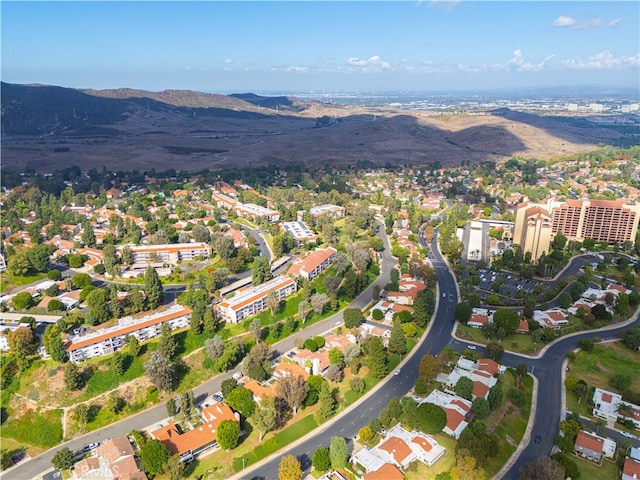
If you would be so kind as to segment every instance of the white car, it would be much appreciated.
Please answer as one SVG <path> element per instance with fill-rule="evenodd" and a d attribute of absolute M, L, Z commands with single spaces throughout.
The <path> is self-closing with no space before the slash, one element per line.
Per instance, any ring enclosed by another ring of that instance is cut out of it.
<path fill-rule="evenodd" d="M 234 379 L 237 381 L 239 381 L 243 376 L 244 375 L 240 372 L 237 372 L 233 374 L 232 377 Z"/>
<path fill-rule="evenodd" d="M 476 346 L 474 345 L 469 345 L 466 347 L 470 350 L 476 350 Z"/>
<path fill-rule="evenodd" d="M 398 370 L 395 370 L 394 375 L 396 375 L 396 376 L 400 374 L 400 369 L 396 369 Z"/>
<path fill-rule="evenodd" d="M 624 431 L 620 432 L 621 435 L 628 438 L 634 438 L 634 436 L 628 432 Z"/>

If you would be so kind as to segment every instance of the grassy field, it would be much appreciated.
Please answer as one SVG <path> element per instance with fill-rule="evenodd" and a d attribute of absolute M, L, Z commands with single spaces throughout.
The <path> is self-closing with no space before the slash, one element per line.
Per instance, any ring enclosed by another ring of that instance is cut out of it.
<path fill-rule="evenodd" d="M 620 473 L 616 464 L 616 462 L 604 459 L 601 466 L 584 459 L 573 456 L 572 458 L 576 463 L 580 472 L 580 480 L 614 480 L 620 478 Z"/>
<path fill-rule="evenodd" d="M 62 411 L 58 409 L 54 410 L 44 410 L 40 411 L 27 409 L 19 416 L 15 415 L 10 416 L 2 425 L 2 433 L 3 437 L 9 437 L 19 442 L 44 448 L 50 448 L 57 445 L 62 441 L 63 435 L 61 417 L 62 419 Z"/>
<path fill-rule="evenodd" d="M 534 343 L 532 336 L 525 334 L 513 334 L 501 340 L 505 350 L 525 354 L 535 354 L 545 345 L 542 343 Z M 486 345 L 488 341 L 482 329 L 474 328 L 461 324 L 459 324 L 456 331 L 456 334 L 459 338 Z"/>
<path fill-rule="evenodd" d="M 575 359 L 569 363 L 569 375 L 586 381 L 589 386 L 595 386 L 618 393 L 623 393 L 609 385 L 609 379 L 616 374 L 628 375 L 631 379 L 630 390 L 636 393 L 640 393 L 640 371 L 638 367 L 640 363 L 640 353 L 632 351 L 621 342 L 614 342 L 595 346 L 593 352 L 589 353 L 582 350 L 578 352 Z"/>
<path fill-rule="evenodd" d="M 47 278 L 47 273 L 40 273 L 24 276 L 15 276 L 6 271 L 0 274 L 0 293 L 9 293 L 15 288 L 21 287 L 30 283 L 42 280 Z"/>
<path fill-rule="evenodd" d="M 405 480 L 434 480 L 439 473 L 444 472 L 448 472 L 455 464 L 455 453 L 456 441 L 445 434 L 440 433 L 432 436 L 446 449 L 445 453 L 435 464 L 430 467 L 419 461 L 413 462 L 406 471 Z"/>
<path fill-rule="evenodd" d="M 513 406 L 505 399 L 504 409 L 499 408 L 490 414 L 486 421 L 489 428 L 495 423 L 494 433 L 498 436 L 499 440 L 496 450 L 496 455 L 488 459 L 484 467 L 489 479 L 498 472 L 506 462 L 515 450 L 523 436 L 529 419 L 530 413 L 531 400 L 533 389 L 533 379 L 528 375 L 524 377 L 521 387 L 516 384 L 516 378 L 509 369 L 502 377 L 502 387 L 504 394 L 514 387 L 523 389 L 528 403 L 523 407 L 519 409 Z"/>

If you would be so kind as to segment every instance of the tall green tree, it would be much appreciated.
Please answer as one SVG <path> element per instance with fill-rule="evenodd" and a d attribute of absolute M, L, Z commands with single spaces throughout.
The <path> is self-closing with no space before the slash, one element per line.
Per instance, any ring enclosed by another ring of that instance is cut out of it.
<path fill-rule="evenodd" d="M 161 352 L 156 350 L 152 352 L 148 361 L 144 365 L 145 371 L 154 386 L 162 390 L 168 391 L 172 389 L 174 377 L 174 370 L 173 366 Z"/>
<path fill-rule="evenodd" d="M 69 391 L 79 390 L 82 386 L 82 376 L 76 364 L 72 362 L 68 362 L 65 366 L 64 371 L 64 380 L 65 386 Z"/>
<path fill-rule="evenodd" d="M 54 325 L 48 325 L 45 329 L 43 343 L 46 351 L 54 361 L 61 362 L 66 362 L 68 358 L 58 327 Z"/>
<path fill-rule="evenodd" d="M 171 328 L 167 322 L 161 324 L 159 345 L 158 349 L 167 360 L 171 361 L 176 351 L 177 347 L 177 343 L 175 338 L 172 334 Z"/>
<path fill-rule="evenodd" d="M 53 457 L 51 461 L 52 465 L 57 469 L 62 470 L 67 470 L 71 468 L 74 464 L 74 454 L 68 447 L 64 447 L 57 451 Z"/>
<path fill-rule="evenodd" d="M 228 451 L 236 447 L 238 443 L 240 431 L 239 425 L 236 421 L 228 419 L 220 423 L 216 432 L 216 440 L 220 447 Z"/>
<path fill-rule="evenodd" d="M 155 309 L 162 303 L 164 294 L 161 282 L 155 269 L 150 264 L 146 270 L 144 275 L 145 293 L 147 298 L 147 302 L 150 309 Z"/>
<path fill-rule="evenodd" d="M 164 472 L 165 468 L 170 456 L 170 452 L 163 442 L 156 439 L 146 440 L 148 441 L 139 449 L 139 456 L 143 464 L 145 472 L 150 475 L 154 476 Z"/>
<path fill-rule="evenodd" d="M 272 276 L 270 262 L 266 256 L 259 256 L 254 259 L 252 270 L 252 283 L 254 286 L 262 284 L 271 279 Z"/>
<path fill-rule="evenodd" d="M 392 353 L 396 354 L 401 355 L 405 354 L 407 350 L 406 337 L 404 331 L 400 322 L 395 322 L 390 334 L 388 346 L 388 350 Z"/>
<path fill-rule="evenodd" d="M 369 351 L 367 357 L 367 361 L 371 375 L 375 378 L 380 379 L 387 375 L 388 371 L 386 360 L 386 354 L 384 346 L 380 337 L 374 336 L 370 341 L 368 347 Z"/>
<path fill-rule="evenodd" d="M 327 382 L 323 380 L 319 395 L 319 401 L 320 405 L 319 409 L 319 413 L 322 417 L 326 419 L 330 417 L 334 414 L 336 405 L 336 401 L 331 388 Z"/>
<path fill-rule="evenodd" d="M 251 422 L 258 431 L 259 433 L 259 443 L 261 443 L 264 435 L 270 431 L 277 425 L 278 414 L 273 397 L 268 397 L 263 398 L 260 404 L 252 416 Z"/>
<path fill-rule="evenodd" d="M 348 451 L 346 441 L 343 437 L 332 437 L 330 444 L 329 452 L 331 461 L 332 468 L 336 469 L 340 469 L 345 467 L 347 463 L 348 459 Z"/>
<path fill-rule="evenodd" d="M 103 288 L 98 288 L 93 290 L 88 294 L 86 299 L 87 311 L 87 322 L 92 325 L 100 324 L 106 322 L 110 317 L 107 299 L 107 293 Z"/>

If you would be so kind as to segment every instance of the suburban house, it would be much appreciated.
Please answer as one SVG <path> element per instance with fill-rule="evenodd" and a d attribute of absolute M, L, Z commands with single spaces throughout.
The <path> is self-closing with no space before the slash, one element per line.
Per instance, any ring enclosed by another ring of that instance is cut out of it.
<path fill-rule="evenodd" d="M 330 247 L 322 249 L 318 248 L 301 260 L 294 261 L 287 273 L 287 276 L 299 276 L 311 281 L 319 275 L 330 266 L 337 252 L 336 248 Z"/>
<path fill-rule="evenodd" d="M 626 458 L 623 468 L 622 477 L 621 475 L 621 480 L 636 480 L 640 479 L 640 461 L 633 458 Z"/>
<path fill-rule="evenodd" d="M 127 437 L 116 437 L 108 440 L 97 447 L 95 456 L 88 457 L 81 460 L 75 464 L 72 479 L 85 480 L 146 480 L 147 476 L 140 468 L 134 455 L 134 450 Z"/>
<path fill-rule="evenodd" d="M 201 415 L 205 423 L 190 430 L 184 431 L 175 423 L 171 422 L 151 432 L 152 437 L 159 440 L 164 443 L 172 455 L 176 454 L 180 456 L 181 461 L 186 462 L 190 461 L 196 457 L 201 453 L 216 446 L 216 431 L 221 422 L 225 420 L 232 420 L 239 423 L 240 419 L 238 414 L 233 412 L 227 405 L 215 402 L 213 405 L 206 407 L 202 410 Z"/>
<path fill-rule="evenodd" d="M 461 377 L 466 377 L 472 380 L 473 384 L 472 394 L 474 398 L 487 398 L 490 388 L 494 386 L 497 382 L 497 375 L 504 373 L 506 367 L 498 364 L 490 359 L 481 359 L 476 362 L 461 357 L 452 371 L 448 376 L 445 382 L 445 390 L 452 394 L 456 384 Z"/>
<path fill-rule="evenodd" d="M 577 435 L 574 448 L 574 453 L 589 460 L 599 463 L 603 457 L 611 458 L 615 455 L 616 447 L 616 443 L 612 440 L 598 436 L 597 434 L 584 431 L 581 430 Z"/>
<path fill-rule="evenodd" d="M 467 323 L 468 326 L 475 328 L 482 328 L 487 325 L 493 322 L 493 315 L 488 309 L 478 308 L 473 308 L 471 317 Z"/>
<path fill-rule="evenodd" d="M 458 439 L 463 430 L 468 426 L 468 420 L 472 417 L 471 408 L 473 403 L 456 395 L 447 393 L 437 390 L 433 390 L 427 397 L 418 403 L 431 403 L 440 406 L 445 412 L 447 421 L 445 426 L 443 432 L 452 437 Z"/>
<path fill-rule="evenodd" d="M 593 411 L 593 415 L 604 419 L 611 422 L 615 422 L 620 418 L 632 421 L 636 428 L 640 428 L 640 406 L 624 401 L 621 395 L 598 388 L 594 390 L 593 401 L 594 406 Z"/>
<path fill-rule="evenodd" d="M 558 329 L 562 326 L 570 324 L 567 316 L 559 309 L 552 309 L 544 311 L 535 310 L 533 316 L 533 320 L 545 328 L 549 328 Z"/>
<path fill-rule="evenodd" d="M 618 407 L 622 399 L 621 395 L 598 388 L 596 388 L 594 392 L 593 399 L 594 408 L 592 414 L 608 421 L 615 422 L 618 417 Z"/>
<path fill-rule="evenodd" d="M 192 311 L 188 307 L 180 305 L 174 305 L 168 309 L 140 317 L 123 317 L 118 320 L 118 325 L 79 334 L 70 337 L 66 345 L 67 353 L 71 361 L 77 363 L 89 358 L 110 354 L 121 348 L 125 342 L 125 338 L 129 335 L 135 336 L 140 342 L 160 335 L 160 328 L 163 323 L 168 323 L 172 330 L 189 326 Z"/>
<path fill-rule="evenodd" d="M 376 446 L 370 449 L 364 448 L 355 454 L 351 460 L 353 465 L 364 474 L 371 472 L 376 472 L 380 473 L 380 469 L 386 464 L 390 464 L 398 468 L 405 469 L 413 462 L 418 460 L 429 466 L 433 465 L 445 452 L 445 448 L 439 445 L 437 441 L 428 435 L 421 432 L 405 430 L 399 422 L 388 431 L 384 438 L 382 438 Z M 366 478 L 382 478 L 380 475 Z"/>
<path fill-rule="evenodd" d="M 267 297 L 270 291 L 274 291 L 279 301 L 283 300 L 297 290 L 297 284 L 293 279 L 282 276 L 278 276 L 260 285 L 250 287 L 240 291 L 233 296 L 214 306 L 214 310 L 218 318 L 232 323 L 236 323 L 242 319 L 258 313 L 267 308 Z"/>

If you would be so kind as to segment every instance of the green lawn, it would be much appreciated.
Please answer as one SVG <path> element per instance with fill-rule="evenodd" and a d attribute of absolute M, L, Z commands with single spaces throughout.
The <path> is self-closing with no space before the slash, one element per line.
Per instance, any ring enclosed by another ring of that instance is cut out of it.
<path fill-rule="evenodd" d="M 502 343 L 506 351 L 510 351 L 518 353 L 529 354 L 535 354 L 545 345 L 542 343 L 534 343 L 532 336 L 527 334 L 515 334 L 507 337 L 502 340 Z M 462 324 L 458 324 L 456 334 L 459 338 L 481 344 L 485 345 L 489 342 L 482 329 L 470 327 Z"/>
<path fill-rule="evenodd" d="M 581 350 L 577 354 L 575 360 L 570 361 L 568 375 L 585 380 L 589 386 L 595 386 L 618 393 L 623 393 L 609 384 L 609 379 L 616 374 L 622 374 L 631 377 L 631 385 L 630 390 L 636 393 L 640 393 L 640 371 L 638 367 L 640 363 L 640 353 L 632 351 L 620 341 L 601 345 L 596 345 L 592 353 Z"/>
<path fill-rule="evenodd" d="M 508 460 L 520 442 L 524 434 L 529 419 L 530 413 L 531 400 L 533 391 L 533 378 L 527 375 L 523 380 L 522 387 L 516 387 L 523 389 L 528 400 L 526 406 L 518 410 L 512 406 L 508 408 L 505 414 L 500 420 L 499 416 L 500 408 L 490 414 L 486 421 L 489 427 L 497 421 L 500 421 L 495 428 L 494 432 L 499 439 L 497 449 L 496 447 L 497 454 L 487 460 L 484 468 L 489 478 L 496 474 Z M 510 369 L 502 376 L 502 388 L 505 395 L 505 403 L 506 401 L 506 393 L 515 386 L 515 377 Z"/>
<path fill-rule="evenodd" d="M 23 286 L 33 282 L 39 281 L 47 278 L 47 273 L 40 273 L 23 276 L 16 276 L 9 273 L 6 271 L 0 274 L 0 292 L 3 293 L 11 291 L 14 288 Z"/>
<path fill-rule="evenodd" d="M 616 464 L 614 461 L 604 459 L 601 466 L 594 463 L 576 456 L 570 457 L 576 462 L 581 475 L 579 480 L 614 480 L 620 478 L 620 473 Z"/>
<path fill-rule="evenodd" d="M 61 420 L 62 418 L 62 410 L 57 409 L 53 410 L 40 410 L 38 411 L 27 409 L 20 414 L 20 416 L 12 415 L 2 424 L 2 436 L 10 437 L 20 442 L 44 448 L 51 448 L 61 443 L 63 433 Z"/>
<path fill-rule="evenodd" d="M 405 480 L 434 480 L 439 473 L 444 472 L 448 472 L 455 464 L 455 453 L 456 441 L 445 434 L 440 433 L 431 436 L 446 449 L 445 453 L 434 465 L 430 467 L 419 461 L 412 462 L 406 471 Z"/>

